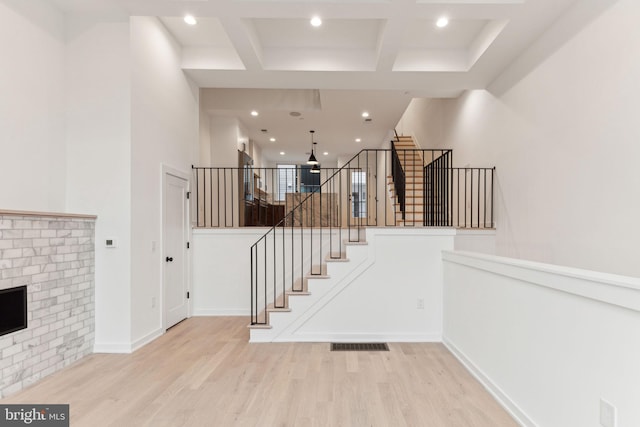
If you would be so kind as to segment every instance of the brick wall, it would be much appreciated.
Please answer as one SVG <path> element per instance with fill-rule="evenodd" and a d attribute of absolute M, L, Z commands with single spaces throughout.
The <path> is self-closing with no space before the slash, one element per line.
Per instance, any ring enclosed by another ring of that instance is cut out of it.
<path fill-rule="evenodd" d="M 65 367 L 92 352 L 94 343 L 94 239 L 95 217 L 71 216 L 52 216 L 48 214 L 9 213 L 0 211 L 0 289 L 27 285 L 28 328 L 0 336 L 0 398 L 14 393 L 48 375 Z"/>

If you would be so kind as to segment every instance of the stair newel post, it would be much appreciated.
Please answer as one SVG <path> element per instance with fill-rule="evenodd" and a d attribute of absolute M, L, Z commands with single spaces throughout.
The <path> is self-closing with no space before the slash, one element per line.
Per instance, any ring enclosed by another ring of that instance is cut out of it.
<path fill-rule="evenodd" d="M 350 212 L 351 208 L 351 192 L 349 186 L 350 188 L 351 173 L 350 168 L 347 168 L 347 176 L 346 180 L 347 194 L 347 218 L 346 216 L 347 224 L 347 235 L 348 241 L 351 241 L 351 216 Z"/>
<path fill-rule="evenodd" d="M 494 180 L 495 166 L 491 171 L 491 227 L 495 227 L 494 220 Z"/>
<path fill-rule="evenodd" d="M 343 225 L 342 218 L 342 176 L 343 172 L 338 170 L 338 181 L 339 179 L 338 186 L 338 248 L 342 255 L 342 223 Z"/>
<path fill-rule="evenodd" d="M 320 248 L 318 256 L 319 256 L 320 270 L 320 274 L 322 274 L 322 257 L 323 239 L 322 241 L 323 235 L 323 224 L 322 219 L 323 221 L 322 199 L 322 190 L 321 185 L 318 189 L 320 202 L 319 200 L 319 238 Z"/>
<path fill-rule="evenodd" d="M 357 163 L 357 177 L 356 181 L 357 191 L 358 196 L 357 203 L 357 209 L 354 205 L 354 211 L 358 212 L 357 213 L 356 222 L 357 241 L 359 241 L 359 231 L 362 226 L 362 218 L 360 210 L 361 204 L 362 203 L 360 190 L 362 187 L 362 171 L 360 163 L 360 156 L 358 156 Z"/>
<path fill-rule="evenodd" d="M 254 269 L 253 260 L 254 260 L 253 251 L 254 246 L 253 245 L 250 249 L 250 316 L 251 314 L 250 324 L 253 325 L 255 324 L 254 319 L 254 288 L 253 273 Z"/>
<path fill-rule="evenodd" d="M 473 215 L 472 211 L 473 207 L 473 187 L 474 189 L 473 182 L 473 170 L 471 170 L 470 177 L 470 199 L 471 197 L 470 205 L 471 209 L 470 216 L 471 224 L 471 228 L 473 228 Z"/>
<path fill-rule="evenodd" d="M 427 172 L 425 165 L 421 165 L 422 177 L 422 184 L 423 188 L 422 193 L 423 217 L 422 223 L 425 227 L 427 224 L 427 217 L 428 213 L 427 204 L 427 182 L 426 178 Z M 424 158 L 426 162 L 426 153 L 424 153 Z"/>
<path fill-rule="evenodd" d="M 277 296 L 278 294 L 278 278 L 277 280 L 278 260 L 277 254 L 279 253 L 277 250 L 277 230 L 274 226 L 273 231 L 273 286 L 274 292 L 273 299 L 275 308 L 278 308 Z"/>
<path fill-rule="evenodd" d="M 366 198 L 365 199 L 365 206 L 366 218 L 365 222 L 368 227 L 369 223 L 369 202 L 368 204 L 369 196 L 369 154 L 367 151 L 365 154 L 365 189 Z"/>
<path fill-rule="evenodd" d="M 295 277 L 295 258 L 294 229 L 294 215 L 292 215 L 293 211 L 292 212 L 289 216 L 291 216 L 290 220 L 291 224 L 291 280 L 291 288 L 293 292 L 295 289 L 294 283 Z M 287 225 L 285 224 L 287 223 L 283 224 L 283 228 Z"/>
<path fill-rule="evenodd" d="M 483 193 L 483 198 L 485 201 L 483 204 L 484 211 L 483 216 L 483 227 L 486 227 L 486 221 L 487 213 L 486 204 L 487 184 L 487 176 L 486 169 L 483 169 L 483 182 L 484 186 Z"/>
<path fill-rule="evenodd" d="M 328 192 L 330 197 L 329 204 L 328 213 L 328 217 L 329 225 L 328 223 L 329 231 L 329 257 L 333 259 L 333 234 L 332 230 L 334 209 L 334 201 L 330 199 L 334 193 L 335 195 L 335 188 L 334 182 L 333 178 L 329 184 L 330 187 Z"/>
<path fill-rule="evenodd" d="M 304 239 L 303 218 L 303 212 L 300 206 L 295 208 L 300 210 L 300 222 L 299 226 L 300 234 L 300 251 L 301 255 L 300 260 L 300 269 L 301 281 L 300 292 L 304 291 L 303 290 L 304 280 L 303 276 L 304 274 Z"/>
<path fill-rule="evenodd" d="M 268 262 L 267 243 L 267 239 L 265 236 L 264 243 L 264 306 L 265 324 L 267 320 L 267 315 L 268 297 L 267 299 L 268 293 L 268 282 L 267 277 L 268 279 L 267 266 Z"/>

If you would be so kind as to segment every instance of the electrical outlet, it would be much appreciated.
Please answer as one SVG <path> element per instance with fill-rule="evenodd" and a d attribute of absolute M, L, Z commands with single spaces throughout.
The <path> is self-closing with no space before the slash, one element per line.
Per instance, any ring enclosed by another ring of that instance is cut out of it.
<path fill-rule="evenodd" d="M 610 403 L 601 398 L 600 401 L 600 423 L 602 427 L 617 427 L 616 418 L 616 407 Z"/>
<path fill-rule="evenodd" d="M 156 297 L 152 297 L 151 300 L 151 308 L 155 308 L 156 306 Z"/>
<path fill-rule="evenodd" d="M 422 298 L 418 298 L 417 301 L 417 309 L 424 309 L 424 299 Z"/>
<path fill-rule="evenodd" d="M 155 252 L 157 248 L 157 242 L 155 241 L 151 241 L 151 252 Z"/>

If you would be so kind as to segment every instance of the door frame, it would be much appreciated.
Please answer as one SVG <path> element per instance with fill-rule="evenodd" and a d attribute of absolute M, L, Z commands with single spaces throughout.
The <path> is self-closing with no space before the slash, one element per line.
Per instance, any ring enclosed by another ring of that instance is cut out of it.
<path fill-rule="evenodd" d="M 163 333 L 167 330 L 166 322 L 165 291 L 165 264 L 164 260 L 165 254 L 165 237 L 164 233 L 165 225 L 165 206 L 167 181 L 166 179 L 169 175 L 185 180 L 187 184 L 187 192 L 191 192 L 191 187 L 190 174 L 167 165 L 163 163 L 161 166 L 161 201 L 160 212 L 161 216 L 160 249 L 160 289 L 161 287 L 160 298 L 161 326 Z M 187 249 L 185 244 L 183 248 L 183 253 L 185 261 L 185 276 L 187 292 L 191 292 L 191 251 Z M 185 199 L 186 209 L 186 213 L 184 226 L 186 230 L 187 241 L 191 242 L 192 238 L 191 221 L 191 200 Z M 187 302 L 187 318 L 191 317 L 192 313 L 192 300 L 190 297 Z"/>

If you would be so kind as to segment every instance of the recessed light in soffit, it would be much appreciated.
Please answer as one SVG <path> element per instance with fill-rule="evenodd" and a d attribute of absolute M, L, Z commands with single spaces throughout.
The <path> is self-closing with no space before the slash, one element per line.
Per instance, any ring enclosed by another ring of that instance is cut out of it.
<path fill-rule="evenodd" d="M 394 71 L 431 72 L 455 72 L 468 71 L 496 39 L 506 25 L 507 20 L 467 19 L 458 19 L 451 21 L 445 30 L 436 26 L 434 20 L 416 19 L 408 28 L 392 69 Z"/>
<path fill-rule="evenodd" d="M 260 42 L 263 68 L 266 70 L 289 71 L 374 71 L 376 67 L 376 55 L 383 19 L 345 19 L 335 18 L 325 21 L 319 29 L 311 27 L 308 19 L 290 18 L 251 18 L 247 24 Z"/>
<path fill-rule="evenodd" d="M 443 28 L 449 25 L 449 19 L 445 16 L 441 16 L 436 22 L 436 26 L 439 28 Z"/>

